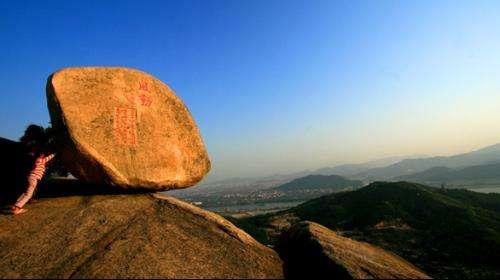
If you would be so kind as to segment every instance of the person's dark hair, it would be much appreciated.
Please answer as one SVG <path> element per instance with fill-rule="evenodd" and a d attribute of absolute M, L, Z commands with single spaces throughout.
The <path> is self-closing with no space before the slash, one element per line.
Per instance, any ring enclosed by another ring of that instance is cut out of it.
<path fill-rule="evenodd" d="M 26 129 L 23 136 L 19 140 L 23 143 L 27 143 L 33 141 L 40 140 L 44 135 L 44 128 L 40 126 L 32 124 L 26 128 Z"/>
<path fill-rule="evenodd" d="M 55 140 L 55 134 L 53 129 L 50 125 L 46 128 L 32 124 L 26 128 L 24 135 L 20 139 L 20 140 L 24 147 L 25 153 L 26 168 L 33 166 L 35 160 L 38 156 L 51 154 L 57 152 L 57 144 Z M 57 174 L 60 176 L 68 176 L 69 173 L 57 157 L 48 167 L 46 174 L 50 174 L 52 175 Z"/>
<path fill-rule="evenodd" d="M 37 125 L 31 124 L 26 129 L 24 135 L 20 139 L 21 143 L 25 146 L 26 149 L 30 151 L 34 151 L 37 155 L 48 152 L 49 137 L 43 127 Z"/>

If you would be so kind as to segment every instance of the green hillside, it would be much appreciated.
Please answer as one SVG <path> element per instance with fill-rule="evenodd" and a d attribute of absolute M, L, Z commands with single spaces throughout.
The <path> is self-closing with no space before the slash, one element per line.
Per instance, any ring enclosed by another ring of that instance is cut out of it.
<path fill-rule="evenodd" d="M 309 175 L 294 180 L 288 183 L 286 183 L 275 188 L 275 190 L 284 191 L 302 190 L 309 189 L 309 190 L 316 189 L 323 189 L 327 188 L 332 189 L 341 189 L 349 187 L 358 187 L 362 185 L 362 182 L 357 180 L 350 180 L 340 176 L 336 175 L 331 175 L 327 176 L 321 175 Z"/>
<path fill-rule="evenodd" d="M 393 183 L 377 182 L 355 191 L 337 193 L 311 200 L 287 211 L 234 221 L 263 242 L 272 243 L 275 239 L 277 233 L 287 227 L 287 224 L 300 220 L 308 220 L 316 222 L 353 238 L 374 244 L 394 252 L 421 268 L 434 277 L 460 278 L 500 277 L 500 268 L 497 263 L 500 258 L 500 194 L 482 194 L 464 190 L 443 190 L 412 183 L 401 182 Z"/>

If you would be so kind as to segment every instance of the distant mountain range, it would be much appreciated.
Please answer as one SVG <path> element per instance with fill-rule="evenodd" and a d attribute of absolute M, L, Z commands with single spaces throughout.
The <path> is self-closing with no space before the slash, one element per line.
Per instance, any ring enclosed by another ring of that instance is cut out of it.
<path fill-rule="evenodd" d="M 331 175 L 327 176 L 321 175 L 310 175 L 293 180 L 292 181 L 279 186 L 272 190 L 285 191 L 308 190 L 328 189 L 337 190 L 341 190 L 348 187 L 355 188 L 363 185 L 362 181 L 356 180 L 350 180 L 340 176 L 336 175 Z"/>
<path fill-rule="evenodd" d="M 371 243 L 398 254 L 436 278 L 500 278 L 500 268 L 497 263 L 500 258 L 500 194 L 483 194 L 465 190 L 433 188 L 414 183 L 398 182 L 376 182 L 355 191 L 341 192 L 314 199 L 285 211 L 236 220 L 234 222 L 246 231 L 262 242 L 272 245 L 279 233 L 298 221 L 309 220 L 320 224 L 354 239 Z"/>
<path fill-rule="evenodd" d="M 445 167 L 434 167 L 418 173 L 397 177 L 396 179 L 400 180 L 433 184 L 451 184 L 455 185 L 464 184 L 474 184 L 480 182 L 489 182 L 493 183 L 496 182 L 500 185 L 500 162 L 495 164 L 479 165 L 456 169 Z"/>
<path fill-rule="evenodd" d="M 295 179 L 309 175 L 337 175 L 346 177 L 355 180 L 361 180 L 367 183 L 374 181 L 383 181 L 406 180 L 429 183 L 430 181 L 419 180 L 419 173 L 429 170 L 429 173 L 440 172 L 446 172 L 444 169 L 428 170 L 436 167 L 443 168 L 447 168 L 455 170 L 473 166 L 488 165 L 500 163 L 500 143 L 467 153 L 451 156 L 423 157 L 411 156 L 401 157 L 403 156 L 385 158 L 357 164 L 345 164 L 331 167 L 320 168 L 315 170 L 306 170 L 299 172 L 283 174 L 277 174 L 269 176 L 248 178 L 231 178 L 215 181 L 211 180 L 203 182 L 194 188 L 170 191 L 168 193 L 175 196 L 182 197 L 188 197 L 194 195 L 218 195 L 228 193 L 249 193 L 261 190 L 271 189 L 291 181 Z"/>
<path fill-rule="evenodd" d="M 372 168 L 387 166 L 405 159 L 418 157 L 416 156 L 395 156 L 369 161 L 364 163 L 354 164 L 345 164 L 332 167 L 326 167 L 313 170 L 307 170 L 291 173 L 276 174 L 268 176 L 258 177 L 236 177 L 219 180 L 209 178 L 204 180 L 194 188 L 190 188 L 170 191 L 167 194 L 180 197 L 187 197 L 195 195 L 215 195 L 227 193 L 246 193 L 261 190 L 270 189 L 298 178 L 310 175 L 338 175 L 347 177 L 360 172 L 368 170 Z"/>
<path fill-rule="evenodd" d="M 491 164 L 496 163 L 500 163 L 500 144 L 496 144 L 485 148 L 467 153 L 451 156 L 444 156 L 413 159 L 406 159 L 388 166 L 369 169 L 356 174 L 350 177 L 358 179 L 373 181 L 378 180 L 390 180 L 399 177 L 416 173 L 421 172 L 434 167 L 463 168 L 470 166 Z"/>
<path fill-rule="evenodd" d="M 357 164 L 346 164 L 330 167 L 321 168 L 311 172 L 311 174 L 322 175 L 337 175 L 344 176 L 348 177 L 370 169 L 375 168 L 384 167 L 401 161 L 401 160 L 421 157 L 423 156 L 393 156 L 395 157 L 390 157 L 379 159 Z"/>

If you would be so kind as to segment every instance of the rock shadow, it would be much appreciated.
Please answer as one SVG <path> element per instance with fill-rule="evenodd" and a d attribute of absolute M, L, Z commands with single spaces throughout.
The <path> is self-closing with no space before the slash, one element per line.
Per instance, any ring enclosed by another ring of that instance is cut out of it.
<path fill-rule="evenodd" d="M 27 155 L 22 144 L 19 142 L 0 137 L 0 154 L 2 155 L 2 159 L 0 162 L 0 174 L 1 178 L 0 191 L 0 206 L 10 202 L 18 197 L 22 192 L 27 183 L 26 178 L 30 168 L 31 168 L 31 160 Z"/>
<path fill-rule="evenodd" d="M 90 184 L 76 179 L 58 178 L 51 178 L 40 183 L 32 199 L 51 198 L 77 196 L 109 195 L 146 193 L 148 191 L 140 190 L 126 190 L 103 184 Z M 3 198 L 0 202 L 0 213 L 6 214 L 11 212 L 9 206 L 13 204 L 19 195 L 22 193 L 23 189 L 13 191 L 12 189 L 2 188 L 0 195 Z"/>
<path fill-rule="evenodd" d="M 57 178 L 52 178 L 54 179 L 47 180 L 41 183 L 37 191 L 36 197 L 41 198 L 49 198 L 71 196 L 82 196 L 103 195 L 132 194 L 145 193 L 148 191 L 142 190 L 130 190 L 119 188 L 105 184 L 92 184 L 75 179 Z"/>
<path fill-rule="evenodd" d="M 0 164 L 0 173 L 2 180 L 0 186 L 0 208 L 2 212 L 18 198 L 21 193 L 25 190 L 27 183 L 27 176 L 32 166 L 32 159 L 28 156 L 21 143 L 0 137 L 0 152 L 3 158 Z M 125 190 L 105 184 L 91 184 L 74 179 L 60 178 L 51 178 L 53 179 L 43 180 L 39 185 L 35 193 L 34 198 L 49 198 L 71 196 L 80 196 L 103 195 L 121 194 L 144 193 L 148 191 L 144 190 Z"/>

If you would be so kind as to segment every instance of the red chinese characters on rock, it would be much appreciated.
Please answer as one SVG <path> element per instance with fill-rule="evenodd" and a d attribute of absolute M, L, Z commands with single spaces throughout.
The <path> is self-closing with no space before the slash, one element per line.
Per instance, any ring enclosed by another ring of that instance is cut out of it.
<path fill-rule="evenodd" d="M 143 93 L 142 92 L 139 96 L 139 101 L 142 106 L 144 106 L 149 107 L 152 103 L 152 98 L 147 95 Z"/>
<path fill-rule="evenodd" d="M 148 85 L 147 81 L 140 81 L 139 84 L 139 88 L 140 90 L 149 91 L 148 89 Z"/>
<path fill-rule="evenodd" d="M 152 98 L 148 95 L 149 89 L 147 81 L 142 81 L 140 82 L 139 83 L 139 88 L 140 92 L 138 95 L 140 105 L 148 107 L 152 104 Z"/>
<path fill-rule="evenodd" d="M 114 128 L 114 133 L 115 143 L 125 146 L 137 146 L 137 121 L 136 110 L 131 108 L 121 107 L 115 107 L 114 118 L 113 122 Z"/>

